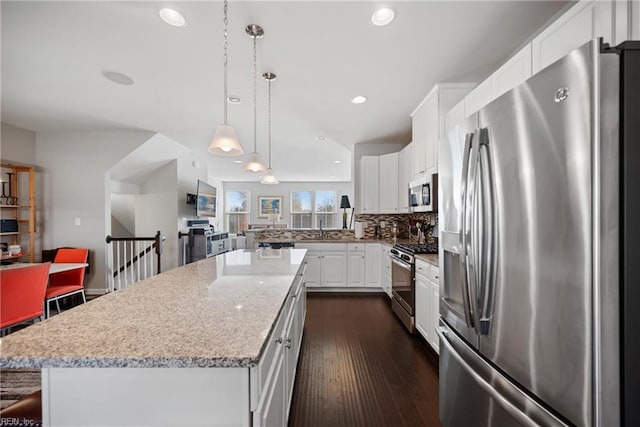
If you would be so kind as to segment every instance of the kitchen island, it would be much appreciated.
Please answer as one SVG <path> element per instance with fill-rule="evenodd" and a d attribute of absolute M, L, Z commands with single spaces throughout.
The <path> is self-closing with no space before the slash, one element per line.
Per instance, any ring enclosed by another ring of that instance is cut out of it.
<path fill-rule="evenodd" d="M 0 346 L 0 368 L 42 367 L 43 422 L 50 425 L 285 425 L 303 328 L 306 302 L 304 285 L 305 249 L 282 249 L 278 250 L 239 250 L 174 269 L 135 284 L 128 288 L 101 297 L 2 339 Z"/>

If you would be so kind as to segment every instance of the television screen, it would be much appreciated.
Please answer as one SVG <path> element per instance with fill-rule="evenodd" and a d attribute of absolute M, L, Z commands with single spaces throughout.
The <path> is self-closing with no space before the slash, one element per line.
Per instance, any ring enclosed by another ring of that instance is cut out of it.
<path fill-rule="evenodd" d="M 197 193 L 196 214 L 199 217 L 216 217 L 216 188 L 198 179 Z"/>

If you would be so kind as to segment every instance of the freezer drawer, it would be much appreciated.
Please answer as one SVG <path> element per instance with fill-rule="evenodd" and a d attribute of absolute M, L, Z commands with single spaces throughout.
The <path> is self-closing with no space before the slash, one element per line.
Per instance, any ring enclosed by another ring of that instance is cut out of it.
<path fill-rule="evenodd" d="M 528 396 L 504 376 L 493 368 L 474 351 L 442 321 L 438 330 L 440 338 L 440 418 L 444 427 L 465 427 L 469 426 L 484 427 L 539 426 L 563 426 L 567 425 Z"/>

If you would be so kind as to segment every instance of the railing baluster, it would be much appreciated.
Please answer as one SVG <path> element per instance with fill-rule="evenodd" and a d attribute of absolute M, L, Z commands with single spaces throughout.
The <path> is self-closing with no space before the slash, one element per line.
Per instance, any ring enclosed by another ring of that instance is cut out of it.
<path fill-rule="evenodd" d="M 109 289 L 114 290 L 119 290 L 125 288 L 138 281 L 154 276 L 156 272 L 154 264 L 157 264 L 157 273 L 160 273 L 160 268 L 161 244 L 164 239 L 159 230 L 154 237 L 115 238 L 110 236 L 106 237 L 106 244 L 114 243 L 108 255 L 110 264 L 114 267 L 111 273 Z M 149 244 L 144 242 L 153 242 Z"/>

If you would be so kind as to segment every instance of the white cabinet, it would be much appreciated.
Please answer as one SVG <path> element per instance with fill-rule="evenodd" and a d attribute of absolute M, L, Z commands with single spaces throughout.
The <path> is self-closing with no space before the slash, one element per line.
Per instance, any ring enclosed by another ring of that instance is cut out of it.
<path fill-rule="evenodd" d="M 414 144 L 410 143 L 402 149 L 399 155 L 398 172 L 398 187 L 397 191 L 398 197 L 398 213 L 408 213 L 409 211 L 408 186 L 413 177 L 413 153 Z"/>
<path fill-rule="evenodd" d="M 379 209 L 379 156 L 362 156 L 361 161 L 360 200 L 360 213 L 378 213 Z"/>
<path fill-rule="evenodd" d="M 391 298 L 392 297 L 391 280 L 391 262 L 390 253 L 391 247 L 386 245 L 381 245 L 381 283 L 383 291 Z"/>
<path fill-rule="evenodd" d="M 426 110 L 423 106 L 425 104 L 421 104 L 412 114 L 412 139 L 414 155 L 413 158 L 413 177 L 426 173 L 426 156 L 427 132 L 426 127 L 427 125 Z"/>
<path fill-rule="evenodd" d="M 355 287 L 365 287 L 365 252 L 350 252 L 347 254 L 348 258 L 348 286 Z"/>
<path fill-rule="evenodd" d="M 338 252 L 326 252 L 322 254 L 321 263 L 321 287 L 344 287 L 347 283 L 347 266 L 345 254 Z"/>
<path fill-rule="evenodd" d="M 436 331 L 439 320 L 439 275 L 438 268 L 420 260 L 416 260 L 415 312 L 415 327 L 436 352 L 439 352 L 439 340 Z"/>
<path fill-rule="evenodd" d="M 398 172 L 399 152 L 379 156 L 379 213 L 398 213 Z"/>
<path fill-rule="evenodd" d="M 532 53 L 532 69 L 534 74 L 566 55 L 571 51 L 583 45 L 595 37 L 603 37 L 605 42 L 619 42 L 623 40 L 614 41 L 615 37 L 612 24 L 612 17 L 615 11 L 617 1 L 605 1 L 583 0 L 572 7 L 531 41 Z M 622 2 L 620 9 L 626 10 L 626 2 Z"/>
<path fill-rule="evenodd" d="M 270 386 L 264 393 L 256 410 L 253 415 L 253 423 L 256 427 L 279 426 L 285 425 L 285 377 L 284 373 L 285 367 L 285 358 L 283 349 L 279 349 L 275 359 Z"/>
<path fill-rule="evenodd" d="M 491 88 L 491 101 L 515 87 L 529 78 L 532 74 L 531 44 L 527 44 L 524 48 L 519 51 L 489 77 Z"/>
<path fill-rule="evenodd" d="M 477 111 L 486 105 L 491 101 L 491 81 L 488 79 L 481 83 L 465 97 L 465 116 L 468 116 Z"/>
<path fill-rule="evenodd" d="M 430 282 L 428 277 L 429 273 L 429 268 L 428 264 L 416 260 L 415 291 L 415 327 L 428 342 L 430 342 L 429 335 L 429 328 L 430 320 L 429 313 L 432 309 L 431 298 L 431 291 Z"/>
<path fill-rule="evenodd" d="M 437 150 L 438 142 L 446 133 L 446 113 L 468 93 L 474 85 L 465 83 L 457 84 L 442 83 L 435 86 L 411 115 L 412 119 L 412 132 L 414 148 L 414 175 L 411 179 L 416 179 L 419 175 L 437 173 Z"/>
<path fill-rule="evenodd" d="M 322 282 L 321 275 L 321 261 L 322 253 L 308 252 L 306 253 L 305 260 L 307 264 L 306 283 L 307 287 L 313 288 L 316 287 L 320 287 Z"/>
<path fill-rule="evenodd" d="M 381 287 L 381 271 L 380 267 L 382 254 L 382 245 L 377 243 L 367 243 L 366 248 L 366 273 L 365 286 L 379 288 Z"/>
<path fill-rule="evenodd" d="M 466 117 L 465 110 L 465 99 L 463 99 L 449 110 L 447 114 L 446 122 L 447 132 L 454 128 L 457 124 L 461 123 Z"/>

